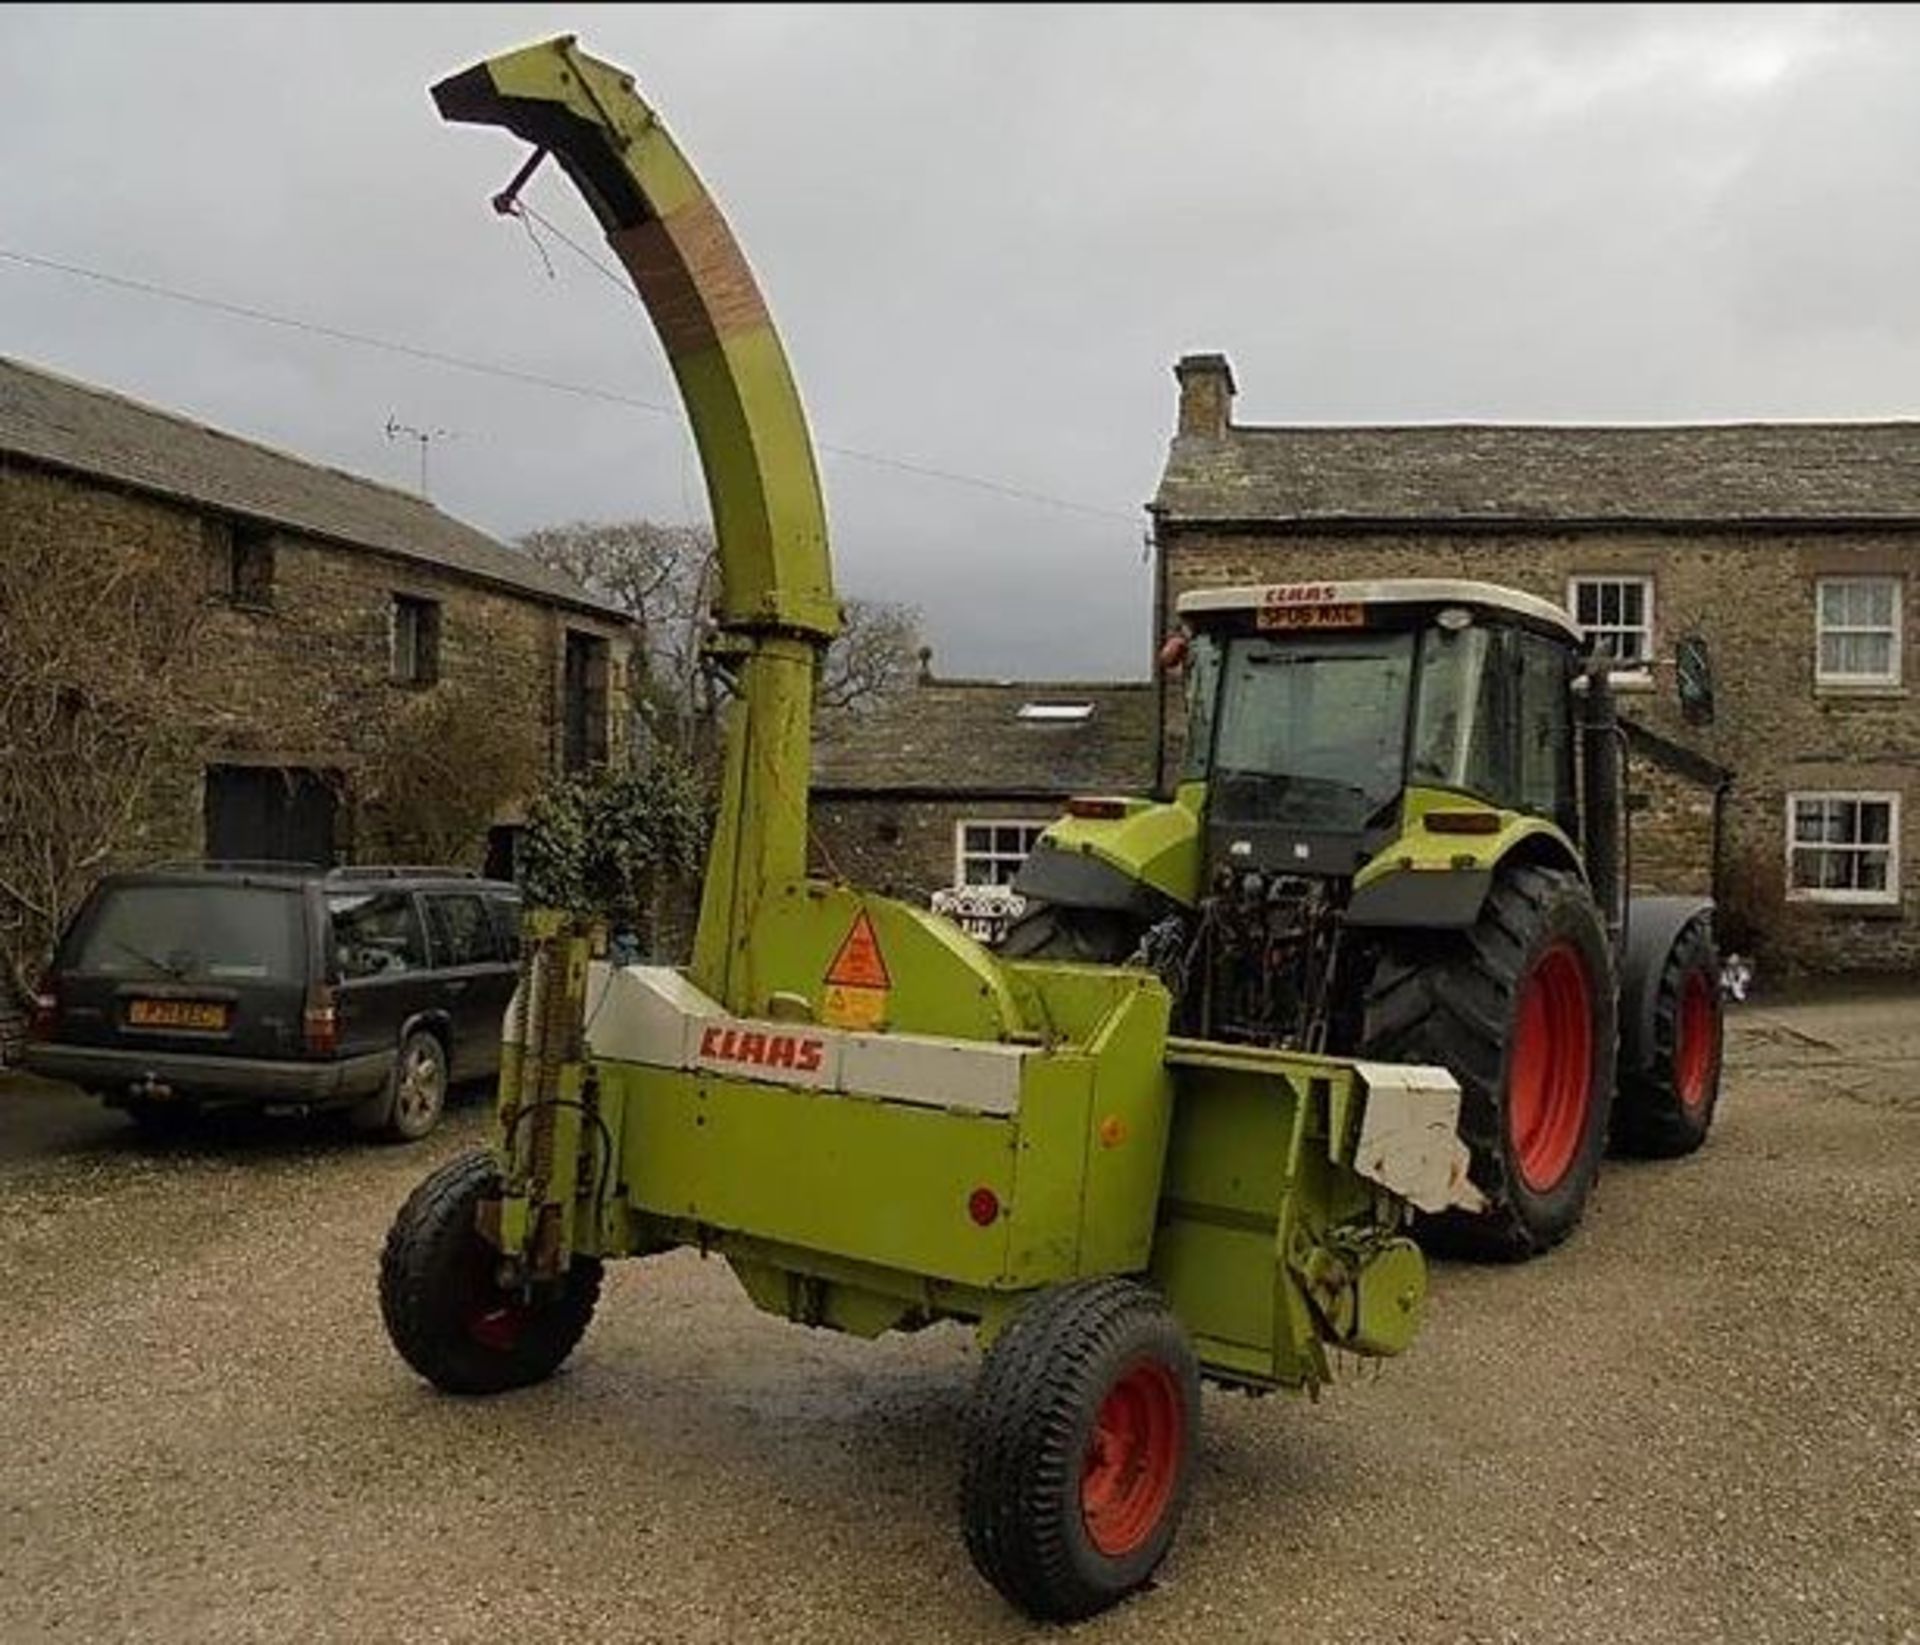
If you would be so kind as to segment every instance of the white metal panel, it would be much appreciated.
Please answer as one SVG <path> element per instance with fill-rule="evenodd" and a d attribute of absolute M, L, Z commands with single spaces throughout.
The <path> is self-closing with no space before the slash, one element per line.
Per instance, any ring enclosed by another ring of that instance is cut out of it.
<path fill-rule="evenodd" d="M 847 1092 L 943 1108 L 1007 1116 L 1018 1111 L 1022 1066 L 1030 1051 L 1023 1047 L 923 1036 L 851 1033 L 846 1035 L 840 1083 Z"/>
<path fill-rule="evenodd" d="M 1469 580 L 1409 578 L 1240 586 L 1197 590 L 1181 595 L 1176 606 L 1180 614 L 1257 609 L 1267 604 L 1446 604 L 1477 605 L 1522 615 L 1559 630 L 1570 639 L 1584 645 L 1584 633 L 1564 609 L 1536 596 L 1488 583 Z"/>
<path fill-rule="evenodd" d="M 672 968 L 638 965 L 618 967 L 595 961 L 589 967 L 586 1001 L 586 1042 L 593 1055 L 621 1061 L 676 1068 L 687 1066 L 688 1026 L 722 1015 L 721 1007 Z"/>
<path fill-rule="evenodd" d="M 1477 1212 L 1485 1200 L 1469 1179 L 1470 1154 L 1458 1134 L 1460 1092 L 1452 1074 L 1438 1067 L 1356 1061 L 1353 1065 L 1365 1088 L 1363 1117 L 1353 1168 L 1429 1213 L 1454 1208 Z"/>

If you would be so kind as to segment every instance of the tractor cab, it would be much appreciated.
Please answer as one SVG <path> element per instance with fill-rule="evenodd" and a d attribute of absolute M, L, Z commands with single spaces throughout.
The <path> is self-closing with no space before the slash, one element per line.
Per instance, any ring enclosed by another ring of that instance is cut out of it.
<path fill-rule="evenodd" d="M 1205 816 L 1205 867 L 1271 875 L 1352 876 L 1404 832 L 1412 811 L 1489 808 L 1540 817 L 1572 837 L 1577 823 L 1572 682 L 1579 668 L 1583 637 L 1564 612 L 1543 600 L 1485 583 L 1413 579 L 1296 584 L 1201 591 L 1183 597 L 1178 610 L 1187 629 L 1185 753 L 1179 770 L 1182 801 Z"/>

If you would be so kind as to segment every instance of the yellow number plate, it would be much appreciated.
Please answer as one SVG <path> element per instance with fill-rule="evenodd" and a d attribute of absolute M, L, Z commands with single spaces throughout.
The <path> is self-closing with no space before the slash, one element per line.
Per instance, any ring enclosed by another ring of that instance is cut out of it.
<path fill-rule="evenodd" d="M 228 1007 L 222 1003 L 153 999 L 135 999 L 129 1005 L 128 1018 L 129 1026 L 216 1031 L 226 1029 L 228 1022 Z"/>

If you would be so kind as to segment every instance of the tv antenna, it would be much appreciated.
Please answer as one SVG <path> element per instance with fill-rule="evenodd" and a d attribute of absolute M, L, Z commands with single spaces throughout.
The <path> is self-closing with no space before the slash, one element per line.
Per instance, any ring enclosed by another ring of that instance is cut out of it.
<path fill-rule="evenodd" d="M 423 500 L 429 500 L 429 453 L 432 442 L 457 437 L 454 431 L 440 428 L 424 429 L 401 423 L 395 414 L 391 414 L 384 430 L 389 441 L 409 439 L 418 445 L 420 466 L 419 493 Z"/>

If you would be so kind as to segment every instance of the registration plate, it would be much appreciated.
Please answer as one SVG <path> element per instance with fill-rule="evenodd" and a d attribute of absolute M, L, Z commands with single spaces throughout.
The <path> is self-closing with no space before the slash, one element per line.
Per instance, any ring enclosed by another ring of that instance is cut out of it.
<path fill-rule="evenodd" d="M 1363 627 L 1365 620 L 1365 605 L 1358 603 L 1302 603 L 1292 604 L 1270 603 L 1259 608 L 1257 626 L 1264 630 L 1309 630 Z"/>
<path fill-rule="evenodd" d="M 129 1003 L 127 1023 L 134 1027 L 219 1031 L 228 1027 L 229 1008 L 225 1003 L 162 999 L 135 999 Z"/>

